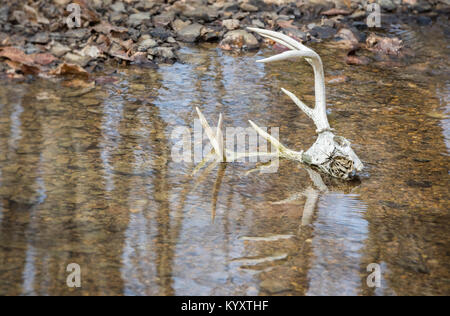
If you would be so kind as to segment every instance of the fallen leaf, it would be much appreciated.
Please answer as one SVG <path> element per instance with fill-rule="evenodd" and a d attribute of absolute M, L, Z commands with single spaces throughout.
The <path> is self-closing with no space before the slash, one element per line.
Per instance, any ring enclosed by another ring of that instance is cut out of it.
<path fill-rule="evenodd" d="M 84 47 L 81 51 L 81 55 L 83 56 L 87 56 L 93 58 L 97 58 L 100 56 L 101 52 L 99 48 L 95 46 L 87 45 L 89 46 Z"/>
<path fill-rule="evenodd" d="M 109 23 L 105 21 L 101 21 L 101 23 L 93 27 L 93 30 L 98 33 L 101 33 L 105 35 L 109 35 L 111 32 L 124 33 L 128 31 L 128 29 L 127 28 L 114 26 Z"/>
<path fill-rule="evenodd" d="M 88 1 L 84 0 L 73 0 L 72 2 L 81 6 L 81 14 L 83 19 L 90 22 L 98 22 L 100 21 L 100 17 L 98 13 L 90 6 Z"/>
<path fill-rule="evenodd" d="M 95 79 L 95 83 L 99 85 L 103 85 L 113 83 L 119 80 L 117 79 L 119 78 L 108 76 L 100 76 L 102 77 L 98 77 Z"/>
<path fill-rule="evenodd" d="M 2 47 L 4 48 L 0 48 L 0 57 L 4 57 L 9 59 L 12 61 L 28 65 L 34 65 L 34 60 L 32 56 L 28 55 L 27 55 L 21 50 L 15 47 Z"/>
<path fill-rule="evenodd" d="M 63 82 L 62 85 L 67 87 L 78 88 L 90 88 L 95 86 L 95 82 L 88 82 L 84 80 L 77 79 L 73 79 L 73 80 Z"/>
<path fill-rule="evenodd" d="M 295 21 L 293 20 L 286 21 L 284 20 L 279 20 L 281 21 L 277 21 L 277 25 L 282 28 L 298 28 L 295 26 L 291 24 Z"/>
<path fill-rule="evenodd" d="M 276 51 L 277 52 L 283 52 L 291 50 L 285 46 L 278 43 L 275 43 L 272 47 L 272 49 Z"/>
<path fill-rule="evenodd" d="M 35 63 L 41 65 L 45 66 L 50 64 L 59 59 L 56 58 L 56 57 L 51 54 L 47 53 L 38 53 L 40 54 L 35 54 L 31 55 Z"/>
<path fill-rule="evenodd" d="M 85 78 L 89 78 L 89 73 L 80 66 L 79 65 L 64 63 L 49 72 L 50 75 L 73 75 L 80 76 Z"/>
<path fill-rule="evenodd" d="M 36 66 L 32 65 L 22 64 L 24 63 L 17 62 L 10 60 L 5 61 L 5 62 L 9 67 L 15 71 L 19 71 L 26 75 L 33 74 L 31 75 L 35 75 L 39 73 L 40 72 L 40 68 Z"/>
<path fill-rule="evenodd" d="M 343 15 L 347 15 L 351 14 L 351 11 L 343 9 L 342 9 L 335 8 L 328 10 L 322 13 L 322 15 L 329 16 Z"/>
<path fill-rule="evenodd" d="M 30 18 L 31 15 L 31 21 L 36 22 L 40 24 L 50 24 L 50 21 L 46 18 L 40 14 L 39 15 L 38 11 L 34 8 L 25 4 L 23 7 L 24 10 Z"/>
<path fill-rule="evenodd" d="M 114 43 L 111 47 L 109 51 L 109 55 L 116 57 L 120 59 L 128 61 L 132 61 L 132 59 L 122 47 L 116 43 Z"/>

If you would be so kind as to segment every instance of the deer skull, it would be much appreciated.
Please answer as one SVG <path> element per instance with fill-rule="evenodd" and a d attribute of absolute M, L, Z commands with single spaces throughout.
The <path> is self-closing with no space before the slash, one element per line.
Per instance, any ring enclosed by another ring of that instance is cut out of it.
<path fill-rule="evenodd" d="M 268 38 L 288 48 L 289 50 L 280 54 L 259 61 L 257 62 L 265 63 L 300 57 L 304 58 L 313 67 L 315 82 L 315 107 L 311 108 L 306 105 L 293 94 L 285 89 L 281 89 L 306 115 L 312 119 L 317 129 L 318 137 L 316 141 L 306 152 L 302 151 L 298 152 L 289 149 L 284 146 L 278 141 L 264 131 L 251 121 L 249 121 L 251 125 L 261 136 L 269 141 L 277 150 L 280 157 L 301 162 L 313 166 L 319 170 L 334 177 L 342 179 L 350 179 L 355 175 L 357 171 L 362 171 L 364 166 L 358 157 L 352 149 L 349 141 L 341 136 L 336 136 L 330 126 L 327 117 L 324 72 L 321 58 L 316 52 L 282 33 L 255 28 L 248 28 L 253 31 L 264 37 Z M 223 144 L 222 133 L 220 133 L 222 118 L 219 119 L 219 123 L 218 132 L 214 134 L 199 109 L 197 108 L 198 113 L 209 138 L 215 150 L 217 159 L 229 161 L 231 156 L 237 156 L 241 157 L 246 154 L 229 153 L 221 144 Z M 249 153 L 248 156 L 257 155 L 257 153 Z"/>

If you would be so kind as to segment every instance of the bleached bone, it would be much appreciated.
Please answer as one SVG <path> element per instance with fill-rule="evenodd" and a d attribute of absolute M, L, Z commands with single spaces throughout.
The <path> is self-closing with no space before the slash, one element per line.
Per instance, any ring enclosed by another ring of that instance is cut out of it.
<path fill-rule="evenodd" d="M 362 171 L 363 167 L 362 163 L 350 146 L 350 142 L 343 137 L 334 135 L 327 118 L 326 107 L 325 81 L 322 60 L 316 52 L 284 34 L 272 31 L 255 28 L 249 28 L 249 29 L 290 49 L 290 50 L 277 55 L 258 61 L 265 63 L 297 57 L 303 57 L 313 67 L 315 84 L 315 106 L 313 109 L 307 106 L 289 91 L 282 89 L 305 114 L 312 119 L 317 129 L 318 137 L 315 143 L 305 152 L 296 153 L 295 159 L 316 167 L 323 172 L 335 177 L 343 179 L 348 179 L 354 175 L 357 171 Z M 264 134 L 259 134 L 264 138 Z"/>
<path fill-rule="evenodd" d="M 255 129 L 258 134 L 272 144 L 277 151 L 276 153 L 235 153 L 223 148 L 223 135 L 221 131 L 222 118 L 220 114 L 218 131 L 214 133 L 199 109 L 197 109 L 200 120 L 213 147 L 218 160 L 230 162 L 243 157 L 268 156 L 272 157 L 277 156 L 307 164 L 313 166 L 323 172 L 340 179 L 349 179 L 358 171 L 362 171 L 364 166 L 352 149 L 349 141 L 341 136 L 336 136 L 330 126 L 327 118 L 325 84 L 322 60 L 316 52 L 293 39 L 281 33 L 257 28 L 247 28 L 262 36 L 270 39 L 288 48 L 290 50 L 257 62 L 265 63 L 279 61 L 291 58 L 302 57 L 313 67 L 315 84 L 315 107 L 311 108 L 298 99 L 295 95 L 285 89 L 281 89 L 316 125 L 318 137 L 316 141 L 306 152 L 290 150 L 266 132 L 260 128 L 253 122 L 249 121 L 250 125 Z"/>
<path fill-rule="evenodd" d="M 224 147 L 222 127 L 223 117 L 220 113 L 218 125 L 215 134 L 200 109 L 196 106 L 196 110 L 200 119 L 200 122 L 213 148 L 212 152 L 199 164 L 202 167 L 210 161 L 215 160 L 219 162 L 230 162 L 237 161 L 243 158 L 264 157 L 269 157 L 275 158 L 279 157 L 278 152 L 253 152 L 245 153 L 235 152 L 231 151 Z M 273 141 L 277 141 L 271 136 L 264 132 L 265 131 L 259 130 L 263 133 L 269 138 Z M 198 171 L 198 168 L 195 169 Z"/>

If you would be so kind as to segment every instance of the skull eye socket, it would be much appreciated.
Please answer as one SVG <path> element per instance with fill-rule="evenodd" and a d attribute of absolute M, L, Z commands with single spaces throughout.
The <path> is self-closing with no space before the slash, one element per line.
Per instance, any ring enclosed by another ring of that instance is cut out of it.
<path fill-rule="evenodd" d="M 347 143 L 345 139 L 346 138 L 344 138 L 340 136 L 334 136 L 333 140 L 338 144 L 341 146 L 345 147 L 346 145 L 347 147 Z"/>

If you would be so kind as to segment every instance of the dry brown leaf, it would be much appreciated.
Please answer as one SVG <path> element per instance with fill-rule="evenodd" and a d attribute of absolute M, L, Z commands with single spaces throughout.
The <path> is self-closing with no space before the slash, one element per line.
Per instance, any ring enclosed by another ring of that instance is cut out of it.
<path fill-rule="evenodd" d="M 95 86 L 95 82 L 87 82 L 86 80 L 74 79 L 72 80 L 63 82 L 62 85 L 67 87 L 78 88 L 86 88 L 93 87 Z"/>
<path fill-rule="evenodd" d="M 73 0 L 73 3 L 80 5 L 81 9 L 82 18 L 87 21 L 92 22 L 98 22 L 100 21 L 100 17 L 98 13 L 90 6 L 88 1 L 86 0 Z"/>
<path fill-rule="evenodd" d="M 279 21 L 277 21 L 277 25 L 282 28 L 296 28 L 297 30 L 297 27 L 291 24 L 295 21 L 293 20 L 285 21 L 281 20 Z"/>
<path fill-rule="evenodd" d="M 24 63 L 17 62 L 10 60 L 5 61 L 5 62 L 9 67 L 15 71 L 19 71 L 26 75 L 32 74 L 34 75 L 39 73 L 40 72 L 40 68 L 36 66 L 32 65 L 22 64 Z"/>
<path fill-rule="evenodd" d="M 343 15 L 347 15 L 351 14 L 351 11 L 343 9 L 333 8 L 324 12 L 322 12 L 322 15 L 329 16 Z"/>
<path fill-rule="evenodd" d="M 86 78 L 89 78 L 89 73 L 84 69 L 81 66 L 73 64 L 63 63 L 55 69 L 49 72 L 50 75 L 74 75 Z"/>
<path fill-rule="evenodd" d="M 50 24 L 50 21 L 46 18 L 40 14 L 38 12 L 35 8 L 32 7 L 27 5 L 24 5 L 23 8 L 29 17 L 31 17 L 31 21 L 36 22 L 40 24 Z"/>
<path fill-rule="evenodd" d="M 28 55 L 27 55 L 21 50 L 15 47 L 2 47 L 4 48 L 0 48 L 0 57 L 4 57 L 9 59 L 12 61 L 28 65 L 34 65 L 34 60 L 32 56 Z"/>
<path fill-rule="evenodd" d="M 35 63 L 41 65 L 45 66 L 50 64 L 59 59 L 56 58 L 56 57 L 49 53 L 40 53 L 38 54 L 33 54 L 31 55 Z"/>
<path fill-rule="evenodd" d="M 109 35 L 111 32 L 122 33 L 127 32 L 128 29 L 127 28 L 114 26 L 109 23 L 105 21 L 101 21 L 101 23 L 93 27 L 93 30 L 97 32 L 97 33 L 101 33 L 105 35 Z"/>

